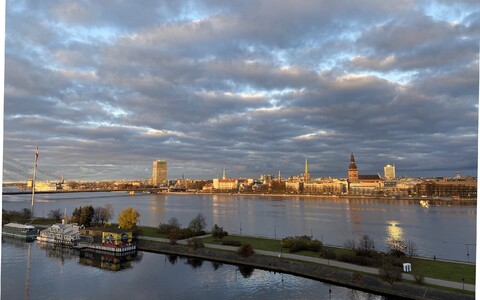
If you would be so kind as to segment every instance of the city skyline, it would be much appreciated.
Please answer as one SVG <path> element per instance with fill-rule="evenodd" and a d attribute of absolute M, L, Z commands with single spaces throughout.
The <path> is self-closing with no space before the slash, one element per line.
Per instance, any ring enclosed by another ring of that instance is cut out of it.
<path fill-rule="evenodd" d="M 303 163 L 308 157 L 308 170 L 312 177 L 347 177 L 349 153 L 354 152 L 360 174 L 382 173 L 385 164 L 394 164 L 398 176 L 454 176 L 458 170 L 463 175 L 477 176 L 478 118 L 478 40 L 480 36 L 480 6 L 472 1 L 458 1 L 454 4 L 437 1 L 403 1 L 392 3 L 377 1 L 336 2 L 314 1 L 243 1 L 239 2 L 205 1 L 184 4 L 167 1 L 150 1 L 141 5 L 132 2 L 60 1 L 53 0 L 40 2 L 6 1 L 4 126 L 4 159 L 33 165 L 35 146 L 39 145 L 39 171 L 78 180 L 101 180 L 151 177 L 152 160 L 161 156 L 169 162 L 168 178 L 212 179 L 225 168 L 231 177 L 255 177 L 261 174 L 299 175 L 303 170 Z M 4 170 L 4 181 L 11 175 Z"/>

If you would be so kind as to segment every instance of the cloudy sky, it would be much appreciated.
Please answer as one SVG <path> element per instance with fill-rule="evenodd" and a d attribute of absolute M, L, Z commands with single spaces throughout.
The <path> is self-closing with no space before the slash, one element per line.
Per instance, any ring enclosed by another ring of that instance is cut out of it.
<path fill-rule="evenodd" d="M 151 177 L 152 160 L 167 158 L 170 177 L 213 178 L 225 168 L 229 177 L 257 177 L 263 173 L 280 173 L 284 176 L 301 174 L 306 156 L 313 177 L 346 177 L 351 151 L 355 155 L 360 174 L 383 174 L 383 164 L 394 163 L 400 176 L 454 176 L 457 169 L 464 175 L 476 175 L 477 163 L 480 15 L 480 5 L 474 0 L 453 1 L 369 0 L 350 1 L 218 0 L 191 1 L 53 0 L 32 1 L 10 0 L 6 7 L 4 144 L 4 180 L 15 178 L 7 167 L 15 162 L 33 167 L 35 144 L 39 145 L 39 171 L 57 176 L 64 172 L 66 179 L 101 180 Z"/>

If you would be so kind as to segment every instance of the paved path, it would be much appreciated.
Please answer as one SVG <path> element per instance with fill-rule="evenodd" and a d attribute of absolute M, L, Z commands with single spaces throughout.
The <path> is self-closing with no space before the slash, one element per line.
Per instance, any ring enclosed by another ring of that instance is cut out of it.
<path fill-rule="evenodd" d="M 353 271 L 377 275 L 379 274 L 379 270 L 377 268 L 367 267 L 326 259 L 306 256 L 288 253 L 282 253 L 273 251 L 255 250 L 255 253 L 267 256 L 281 257 L 291 259 L 310 262 L 318 264 L 327 265 Z M 462 289 L 475 292 L 475 285 L 451 281 L 425 277 L 424 279 L 424 283 L 429 284 L 446 287 L 462 290 Z M 238 247 L 212 244 L 205 244 L 206 248 L 216 249 L 228 251 L 237 251 Z M 153 241 L 169 243 L 169 239 L 140 236 L 139 239 Z M 410 281 L 415 281 L 414 275 L 402 272 L 402 279 Z M 180 240 L 176 243 L 182 245 L 187 245 L 187 240 Z M 207 237 L 208 235 L 201 237 Z"/>

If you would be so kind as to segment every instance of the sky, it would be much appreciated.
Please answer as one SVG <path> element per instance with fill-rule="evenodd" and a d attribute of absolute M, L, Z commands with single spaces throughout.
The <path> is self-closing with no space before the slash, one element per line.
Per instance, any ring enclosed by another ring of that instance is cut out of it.
<path fill-rule="evenodd" d="M 213 179 L 225 168 L 228 177 L 257 177 L 261 174 L 299 175 L 303 173 L 305 157 L 312 177 L 346 177 L 350 156 L 353 151 L 360 174 L 383 174 L 384 164 L 396 164 L 397 176 L 448 176 L 477 174 L 479 77 L 480 5 L 477 1 L 360 0 L 356 1 L 214 0 L 193 1 L 51 0 L 34 1 L 6 0 L 4 113 L 4 181 L 24 179 L 32 172 L 36 144 L 39 149 L 38 169 L 46 179 L 57 179 L 63 172 L 66 180 L 148 179 L 151 175 L 153 159 L 167 159 L 169 178 Z"/>

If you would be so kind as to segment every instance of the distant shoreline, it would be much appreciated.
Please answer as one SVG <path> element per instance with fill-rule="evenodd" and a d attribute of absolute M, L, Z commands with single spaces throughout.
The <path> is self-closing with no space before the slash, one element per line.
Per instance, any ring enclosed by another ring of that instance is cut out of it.
<path fill-rule="evenodd" d="M 477 205 L 477 198 L 467 199 L 453 199 L 449 197 L 438 198 L 432 197 L 408 197 L 382 196 L 360 195 L 330 195 L 308 194 L 294 193 L 296 194 L 264 193 L 239 193 L 217 192 L 185 191 L 187 192 L 169 192 L 157 193 L 160 195 L 206 195 L 237 196 L 272 197 L 285 197 L 283 198 L 291 197 L 317 198 L 344 199 L 357 199 L 359 200 L 366 199 L 396 201 L 414 201 L 419 203 L 422 201 L 428 201 L 428 205 Z M 143 194 L 143 190 L 72 190 L 68 191 L 62 190 L 60 191 L 35 191 L 36 194 L 49 194 L 72 193 L 83 193 L 106 192 L 134 192 L 136 195 Z M 20 191 L 16 192 L 3 192 L 2 195 L 31 194 L 31 191 Z"/>

